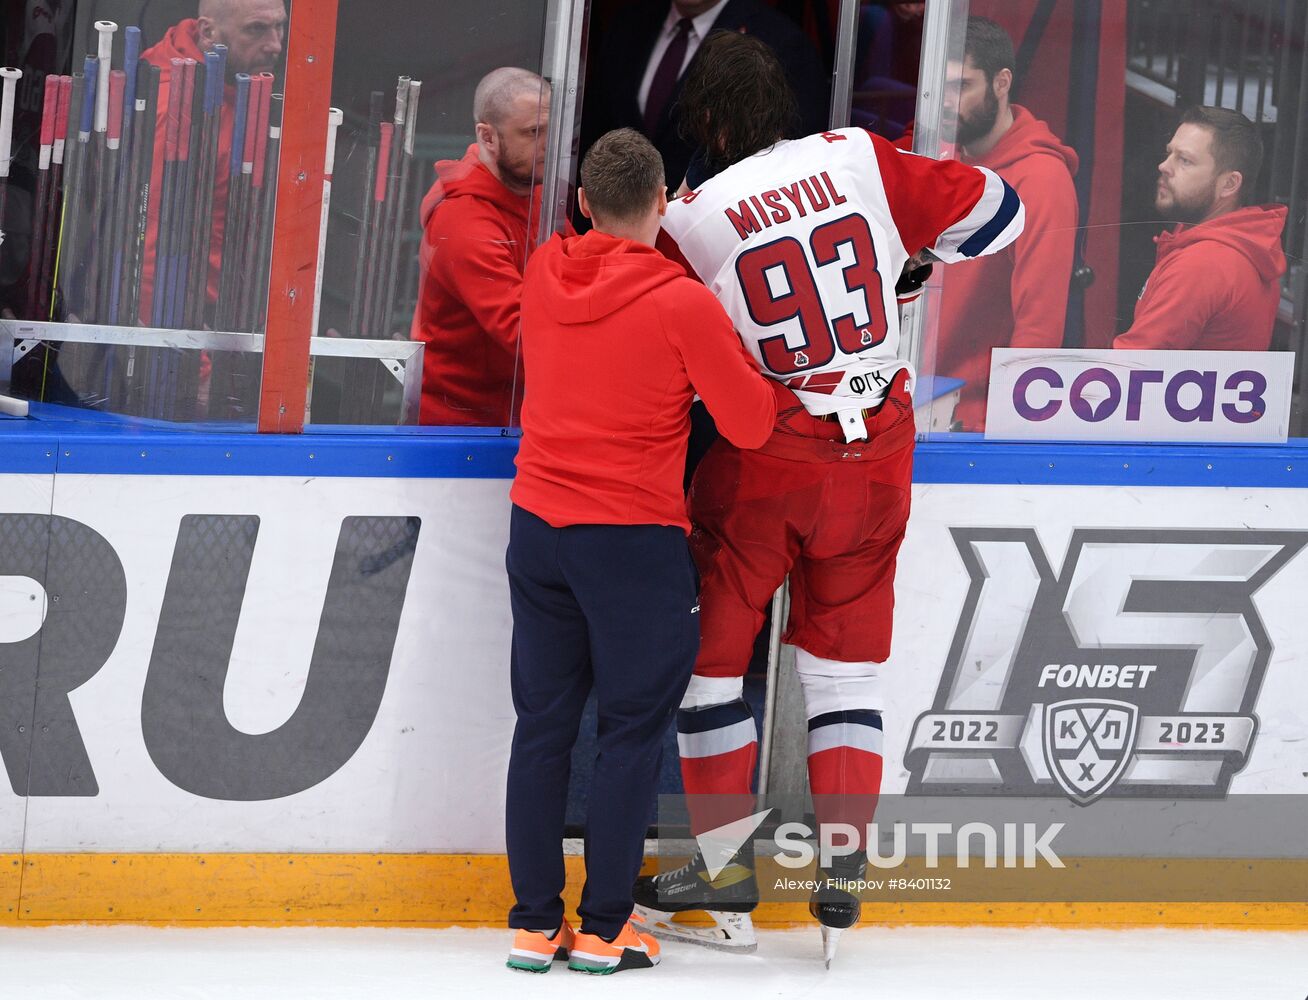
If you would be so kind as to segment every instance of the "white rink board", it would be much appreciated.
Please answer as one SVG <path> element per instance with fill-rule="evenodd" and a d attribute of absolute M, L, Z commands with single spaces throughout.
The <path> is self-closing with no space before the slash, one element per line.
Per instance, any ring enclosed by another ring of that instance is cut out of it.
<path fill-rule="evenodd" d="M 513 722 L 508 686 L 509 618 L 503 555 L 507 543 L 509 482 L 501 480 L 59 476 L 57 513 L 89 524 L 111 544 L 122 560 L 128 588 L 126 620 L 112 656 L 95 676 L 72 695 L 73 707 L 101 788 L 94 798 L 32 797 L 28 805 L 26 849 L 30 852 L 91 851 L 503 851 L 502 789 Z M 195 513 L 258 515 L 261 521 L 223 703 L 231 723 L 246 733 L 275 730 L 301 701 L 341 518 L 352 515 L 418 515 L 422 523 L 384 699 L 366 739 L 346 764 L 322 783 L 292 796 L 257 802 L 221 802 L 180 790 L 159 773 L 142 739 L 142 693 L 180 518 Z M 24 806 L 6 784 L 0 784 L 0 816 Z"/>
<path fill-rule="evenodd" d="M 22 639 L 39 621 L 39 611 L 34 615 L 32 610 L 44 604 L 44 591 L 32 578 L 0 575 L 0 645 Z M 53 500 L 54 476 L 40 474 L 0 475 L 0 510 L 21 514 L 49 514 Z M 12 794 L 5 770 L 0 769 L 0 853 L 18 853 L 22 849 L 26 808 L 26 801 Z"/>
<path fill-rule="evenodd" d="M 26 813 L 26 851 L 503 852 L 503 778 L 514 720 L 507 686 L 510 623 L 503 557 L 508 519 L 507 480 L 60 476 L 54 498 L 55 513 L 86 524 L 104 537 L 120 558 L 128 587 L 122 632 L 105 666 L 71 695 L 72 708 L 99 785 L 96 796 L 18 796 L 0 779 L 0 850 L 13 849 L 16 825 Z M 195 514 L 259 516 L 258 534 L 223 698 L 228 722 L 246 734 L 273 733 L 293 715 L 302 697 L 342 518 L 361 515 L 422 518 L 381 708 L 358 748 L 333 774 L 300 792 L 259 801 L 234 801 L 194 794 L 172 783 L 155 764 L 142 733 L 143 692 L 181 518 Z M 1056 575 L 1076 529 L 1308 530 L 1308 494 L 1294 490 L 926 485 L 915 487 L 913 521 L 901 556 L 897 589 L 896 639 L 888 683 L 886 792 L 904 792 L 909 780 L 902 760 L 915 719 L 931 709 L 969 589 L 969 577 L 949 529 L 1033 529 Z M 1308 554 L 1291 557 L 1253 599 L 1272 648 L 1255 709 L 1258 725 L 1247 763 L 1231 782 L 1230 794 L 1308 790 L 1308 673 L 1308 630 L 1303 627 L 1303 594 L 1308 592 Z M 39 511 L 30 477 L 0 476 L 0 512 Z"/>
<path fill-rule="evenodd" d="M 1211 565 L 1220 557 L 1217 533 L 1308 532 L 1308 494 L 1301 490 L 985 485 L 915 485 L 913 510 L 897 573 L 895 630 L 884 722 L 892 759 L 887 761 L 883 791 L 903 792 L 908 784 L 902 755 L 910 737 L 909 728 L 935 696 L 968 595 L 970 579 L 950 529 L 1006 529 L 1033 534 L 1054 575 L 1065 578 L 1073 568 L 1063 564 L 1075 532 L 1109 532 L 1125 553 L 1142 548 L 1125 564 L 1139 580 L 1189 580 L 1194 572 L 1219 581 L 1225 571 Z M 1301 668 L 1308 659 L 1308 630 L 1304 623 L 1302 595 L 1308 591 L 1308 552 L 1299 551 L 1251 599 L 1271 647 L 1255 704 L 1257 730 L 1246 766 L 1230 781 L 1230 794 L 1308 792 L 1308 742 L 1308 677 Z M 1179 646 L 1204 642 L 1206 614 L 1156 616 L 1139 630 L 1161 646 L 1161 628 L 1173 629 L 1167 638 Z M 1081 595 L 1098 587 L 1103 620 L 1093 623 L 1106 634 L 1121 607 L 1111 586 L 1101 586 L 1117 556 L 1110 545 L 1098 571 L 1076 579 Z M 1149 543 L 1190 531 L 1201 537 L 1199 557 L 1179 565 Z M 1030 628 L 1031 603 L 1020 579 L 991 606 Z M 972 637 L 978 649 L 1007 645 L 996 637 L 995 616 L 980 615 Z M 1108 648 L 1083 661 L 1110 663 L 1127 662 Z M 1049 696 L 1096 695 L 1111 698 L 1124 696 L 1113 688 Z M 1169 678 L 1177 687 L 1198 688 L 1196 680 Z"/>

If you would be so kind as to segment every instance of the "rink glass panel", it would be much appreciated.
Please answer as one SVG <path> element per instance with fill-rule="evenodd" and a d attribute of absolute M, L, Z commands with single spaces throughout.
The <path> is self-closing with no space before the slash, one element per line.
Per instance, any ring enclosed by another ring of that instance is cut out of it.
<path fill-rule="evenodd" d="M 436 234 L 425 252 L 423 246 L 427 207 L 438 204 L 436 163 L 444 163 L 447 174 L 476 141 L 473 103 L 478 82 L 495 68 L 514 67 L 545 74 L 554 4 L 541 0 L 500 0 L 419 6 L 387 0 L 381 4 L 342 3 L 339 9 L 331 102 L 343 115 L 336 135 L 321 307 L 314 336 L 411 347 L 421 342 L 415 315 L 427 279 L 423 263 L 437 253 L 476 253 L 475 241 L 492 243 L 495 233 Z M 321 357 L 313 363 L 311 423 L 318 425 L 415 423 L 417 415 L 405 412 L 404 381 L 393 365 L 370 357 Z M 511 343 L 497 351 L 487 345 L 484 364 L 498 373 L 480 419 L 459 426 L 504 426 L 512 423 L 516 345 Z M 538 122 L 543 146 L 549 111 L 549 92 L 540 92 Z M 428 359 L 429 392 L 439 392 L 443 373 L 432 366 L 441 359 Z M 518 268 L 525 266 L 526 246 L 514 249 Z M 381 147 L 383 125 L 391 143 L 389 152 Z M 406 90 L 405 107 L 397 109 L 399 91 Z M 516 329 L 500 335 L 516 341 Z M 529 222 L 539 231 L 539 212 Z M 428 314 L 438 326 L 443 317 Z"/>
<path fill-rule="evenodd" d="M 1016 246 L 988 259 L 937 267 L 924 296 L 906 315 L 904 348 L 922 375 L 918 385 L 919 430 L 930 439 L 975 440 L 986 428 L 989 349 L 1007 346 L 1015 330 L 1019 346 L 1041 349 L 1111 349 L 1115 338 L 1132 327 L 1137 301 L 1155 265 L 1155 237 L 1174 226 L 1154 205 L 1160 162 L 1184 110 L 1198 104 L 1241 110 L 1256 125 L 1265 152 L 1259 177 L 1246 179 L 1253 205 L 1286 206 L 1289 212 L 1279 241 L 1287 262 L 1274 320 L 1255 332 L 1270 352 L 1291 352 L 1298 384 L 1308 300 L 1305 288 L 1308 187 L 1304 94 L 1307 8 L 1262 0 L 1207 0 L 1200 4 L 1153 0 L 1119 0 L 1109 3 L 972 0 L 931 0 L 926 21 L 945 13 L 949 22 L 928 36 L 921 65 L 924 75 L 941 43 L 947 56 L 942 100 L 933 103 L 924 86 L 917 92 L 915 150 L 929 155 L 960 156 L 957 109 L 966 18 L 979 15 L 996 21 L 1012 38 L 1017 65 L 1011 100 L 1048 128 L 1042 139 L 1045 163 L 1078 161 L 1062 178 L 1057 198 L 1028 194 L 1027 228 Z M 855 80 L 854 123 L 876 110 L 894 125 L 893 87 L 881 80 L 862 85 Z M 1030 164 L 997 152 L 1000 176 L 1031 176 Z M 1305 434 L 1301 387 L 1292 397 L 1289 436 Z M 1114 371 L 1127 372 L 1133 354 L 1106 362 Z M 902 34 L 905 26 L 882 13 L 879 26 Z M 1030 261 L 1013 282 L 1014 254 Z M 1005 315 L 1005 289 L 1012 292 L 1011 320 Z"/>
<path fill-rule="evenodd" d="M 285 11 L 274 8 L 224 53 L 201 51 L 194 2 L 171 0 L 140 12 L 137 5 L 111 0 L 54 24 L 48 34 L 15 39 L 8 58 L 22 57 L 19 92 L 0 292 L 4 300 L 3 348 L 14 353 L 10 392 L 33 401 L 84 411 L 118 424 L 124 416 L 175 427 L 218 424 L 252 430 L 260 391 L 263 335 L 266 327 L 284 87 Z"/>

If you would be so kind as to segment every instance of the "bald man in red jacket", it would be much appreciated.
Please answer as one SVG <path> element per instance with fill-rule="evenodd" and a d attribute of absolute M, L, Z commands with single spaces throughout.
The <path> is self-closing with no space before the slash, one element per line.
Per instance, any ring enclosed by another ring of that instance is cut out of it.
<path fill-rule="evenodd" d="M 549 120 L 550 89 L 536 73 L 508 66 L 491 72 L 479 82 L 474 99 L 476 139 L 462 159 L 436 163 L 437 179 L 420 207 L 424 233 L 420 248 L 419 295 L 410 337 L 425 344 L 420 423 L 437 425 L 494 426 L 517 424 L 523 389 L 516 381 L 522 277 L 540 219 L 540 192 Z"/>

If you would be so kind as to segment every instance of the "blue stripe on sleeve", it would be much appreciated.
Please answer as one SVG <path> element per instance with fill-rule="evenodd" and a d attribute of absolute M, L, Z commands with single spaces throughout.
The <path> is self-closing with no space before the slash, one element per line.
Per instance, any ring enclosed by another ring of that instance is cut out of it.
<path fill-rule="evenodd" d="M 1020 205 L 1020 199 L 1012 187 L 1001 179 L 1004 191 L 1001 204 L 992 219 L 959 246 L 958 252 L 969 257 L 974 257 L 980 254 L 1005 230 L 1015 217 Z"/>

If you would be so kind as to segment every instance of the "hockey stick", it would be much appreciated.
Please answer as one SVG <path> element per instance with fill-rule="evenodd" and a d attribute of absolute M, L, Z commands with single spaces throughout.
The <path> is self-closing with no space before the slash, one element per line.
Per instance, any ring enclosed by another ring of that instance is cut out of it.
<path fill-rule="evenodd" d="M 155 124 L 162 70 L 141 60 L 137 67 L 137 93 L 134 111 L 134 130 L 138 138 L 133 147 L 132 170 L 129 180 L 129 191 L 133 199 L 130 209 L 128 233 L 128 256 L 125 271 L 125 301 L 124 316 L 127 323 L 135 325 L 141 320 L 140 312 L 145 250 L 149 219 L 149 206 L 155 150 Z"/>
<path fill-rule="evenodd" d="M 320 327 L 322 291 L 325 269 L 325 259 L 337 133 L 344 117 L 341 109 L 329 107 L 328 124 L 324 165 L 323 190 L 316 264 L 312 320 L 311 329 L 313 336 L 321 336 Z M 309 424 L 311 416 L 314 375 L 314 359 L 311 354 L 308 368 L 304 417 L 305 423 Z"/>
<path fill-rule="evenodd" d="M 84 61 L 84 73 L 73 75 L 69 130 L 71 139 L 73 113 L 79 117 L 76 141 L 70 141 L 65 148 L 66 161 L 63 218 L 60 234 L 55 283 L 56 293 L 62 296 L 62 307 L 65 314 L 73 312 L 76 306 L 79 257 L 78 242 L 82 210 L 84 170 L 93 123 L 97 74 L 95 57 L 87 56 Z"/>
<path fill-rule="evenodd" d="M 218 45 L 206 55 L 205 91 L 199 180 L 193 207 L 195 238 L 188 270 L 189 279 L 188 306 L 185 324 L 188 329 L 197 329 L 202 325 L 208 297 L 209 264 L 213 233 L 214 194 L 224 90 L 226 46 Z"/>
<path fill-rule="evenodd" d="M 38 177 L 32 224 L 32 241 L 29 263 L 27 300 L 24 314 L 34 320 L 40 316 L 40 292 L 42 281 L 42 266 L 47 216 L 50 210 L 50 170 L 56 129 L 60 77 L 50 74 L 45 77 L 39 142 Z"/>
<path fill-rule="evenodd" d="M 365 135 L 369 144 L 366 158 L 359 235 L 360 250 L 365 251 L 368 237 L 371 227 L 374 190 L 378 156 L 378 140 L 383 112 L 384 96 L 379 90 L 370 93 L 369 121 Z M 367 283 L 367 273 L 371 265 L 365 253 L 355 271 L 355 280 L 352 293 L 349 332 L 352 337 L 364 337 L 363 325 L 366 321 L 363 309 L 364 294 Z"/>
<path fill-rule="evenodd" d="M 165 134 L 156 223 L 156 236 L 151 308 L 151 326 L 164 327 L 166 313 L 168 281 L 174 225 L 172 214 L 176 184 L 176 164 L 182 100 L 184 88 L 184 64 L 182 58 L 170 59 L 168 97 L 165 114 Z"/>
<path fill-rule="evenodd" d="M 257 182 L 261 189 L 257 205 L 258 235 L 255 245 L 257 252 L 252 280 L 249 284 L 251 305 L 248 317 L 248 328 L 258 333 L 266 327 L 266 299 L 270 268 L 276 186 L 277 165 L 280 152 L 280 138 L 284 103 L 283 95 L 268 93 L 268 122 L 266 132 L 265 148 L 259 152 L 255 170 Z M 269 78 L 268 87 L 273 84 Z"/>
<path fill-rule="evenodd" d="M 67 143 L 73 80 L 71 76 L 60 76 L 59 80 L 52 159 L 48 210 L 45 218 L 43 238 L 43 253 L 40 263 L 39 312 L 37 318 L 53 318 L 54 310 L 53 284 L 63 199 L 62 190 L 65 153 Z"/>
<path fill-rule="evenodd" d="M 114 70 L 110 72 L 108 117 L 100 188 L 108 188 L 108 197 L 101 216 L 101 227 L 94 241 L 101 246 L 96 258 L 101 262 L 96 277 L 98 288 L 97 300 L 102 317 L 113 323 L 115 318 L 110 314 L 113 284 L 113 258 L 120 245 L 120 237 L 116 224 L 118 213 L 117 203 L 122 197 L 118 181 L 126 72 Z M 103 398 L 106 403 L 113 398 L 114 361 L 118 349 L 108 345 L 103 351 Z"/>
<path fill-rule="evenodd" d="M 408 205 L 408 190 L 414 152 L 417 113 L 421 86 L 421 81 L 408 81 L 407 117 L 399 167 L 399 186 L 396 201 L 396 221 L 392 233 L 385 300 L 387 309 L 394 311 L 399 269 L 400 254 Z"/>
<path fill-rule="evenodd" d="M 185 287 L 184 267 L 189 247 L 190 220 L 188 211 L 193 178 L 192 146 L 195 96 L 197 91 L 196 80 L 196 60 L 186 59 L 183 63 L 183 81 L 177 131 L 177 151 L 175 163 L 175 180 L 170 203 L 170 218 L 171 226 L 165 325 L 170 328 L 178 326 L 182 312 L 181 300 Z"/>
<path fill-rule="evenodd" d="M 237 226 L 236 208 L 240 181 L 247 125 L 251 80 L 249 74 L 237 73 L 235 78 L 236 92 L 227 189 L 227 200 L 224 210 L 224 229 L 220 257 L 219 294 L 215 323 L 217 330 L 228 331 L 232 330 L 231 305 L 233 278 L 238 254 L 236 234 Z"/>
<path fill-rule="evenodd" d="M 131 26 L 124 29 L 124 65 L 125 81 L 122 103 L 120 149 L 118 170 L 114 180 L 116 191 L 116 207 L 112 225 L 113 241 L 107 300 L 108 320 L 112 325 L 124 324 L 122 290 L 124 266 L 124 248 L 130 237 L 130 223 L 133 194 L 131 186 L 131 175 L 134 162 L 134 144 L 137 140 L 134 120 L 141 35 L 139 27 Z"/>
<path fill-rule="evenodd" d="M 377 246 L 379 262 L 375 293 L 369 327 L 374 337 L 387 337 L 392 304 L 387 297 L 387 290 L 391 285 L 390 277 L 392 256 L 390 252 L 397 220 L 399 176 L 406 121 L 410 78 L 400 75 L 397 82 L 385 195 L 382 208 L 382 217 Z"/>
<path fill-rule="evenodd" d="M 113 47 L 113 36 L 119 26 L 113 21 L 98 21 L 93 25 L 97 35 L 97 74 L 94 119 L 93 163 L 90 176 L 93 201 L 90 207 L 90 239 L 87 250 L 87 265 L 82 313 L 80 317 L 84 322 L 93 322 L 99 319 L 99 294 L 101 290 L 100 272 L 102 259 L 109 247 L 105 245 L 107 235 L 102 224 L 103 211 L 108 197 L 109 172 L 106 168 L 110 101 L 111 62 Z"/>
<path fill-rule="evenodd" d="M 367 337 L 375 336 L 374 316 L 377 311 L 376 301 L 380 295 L 379 282 L 381 269 L 376 264 L 380 251 L 382 226 L 388 182 L 390 178 L 390 161 L 394 130 L 394 122 L 383 122 L 379 127 L 378 159 L 375 182 L 372 193 L 373 201 L 370 224 L 365 251 L 365 265 L 368 269 L 365 281 L 363 312 L 365 325 L 362 336 Z"/>
<path fill-rule="evenodd" d="M 320 220 L 317 260 L 311 329 L 315 337 L 323 335 L 319 329 L 322 291 L 325 269 L 325 257 L 334 166 L 337 130 L 343 121 L 343 111 L 337 108 L 329 108 L 328 127 L 325 154 L 322 205 Z"/>
<path fill-rule="evenodd" d="M 129 226 L 130 243 L 125 278 L 125 315 L 133 325 L 141 318 L 141 300 L 154 159 L 155 153 L 155 126 L 161 79 L 161 69 L 142 60 L 137 67 L 138 80 L 134 127 L 139 140 L 134 145 L 130 192 L 134 200 Z M 132 413 L 143 413 L 143 400 L 135 389 L 136 351 L 134 346 L 128 348 L 127 369 L 125 375 L 127 387 L 127 410 Z"/>
<path fill-rule="evenodd" d="M 16 82 L 22 77 L 22 70 L 12 67 L 2 67 L 0 71 L 0 78 L 3 82 L 0 92 L 0 254 L 3 254 L 3 245 L 6 235 L 4 216 L 7 202 L 8 182 L 12 157 L 12 137 Z"/>
<path fill-rule="evenodd" d="M 263 331 L 266 327 L 266 314 L 270 280 L 272 243 L 274 239 L 274 217 L 277 180 L 280 157 L 281 133 L 284 111 L 284 95 L 273 94 L 270 113 L 268 146 L 265 171 L 266 175 L 263 208 L 263 237 L 260 244 L 261 258 L 258 268 L 257 299 L 253 329 Z"/>

